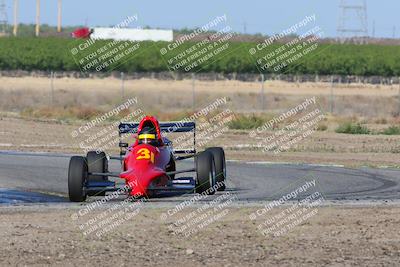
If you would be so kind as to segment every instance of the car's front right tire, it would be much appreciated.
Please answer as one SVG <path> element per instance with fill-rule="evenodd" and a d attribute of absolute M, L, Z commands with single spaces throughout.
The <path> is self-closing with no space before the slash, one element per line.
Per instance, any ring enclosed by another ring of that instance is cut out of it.
<path fill-rule="evenodd" d="M 195 193 L 205 193 L 211 195 L 215 193 L 216 173 L 214 159 L 212 153 L 208 151 L 203 151 L 197 155 L 195 159 L 196 163 L 196 184 Z"/>
<path fill-rule="evenodd" d="M 206 149 L 206 151 L 210 151 L 213 156 L 215 164 L 216 171 L 216 175 L 217 191 L 224 191 L 226 188 L 226 164 L 225 155 L 224 151 L 222 147 L 211 147 Z"/>

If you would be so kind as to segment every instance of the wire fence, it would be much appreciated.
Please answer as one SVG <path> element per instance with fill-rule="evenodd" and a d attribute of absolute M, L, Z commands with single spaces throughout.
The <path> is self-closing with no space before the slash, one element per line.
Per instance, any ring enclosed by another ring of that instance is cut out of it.
<path fill-rule="evenodd" d="M 366 83 L 371 77 L 365 78 L 361 77 L 357 78 L 351 77 L 344 78 L 340 76 L 321 76 L 315 75 L 312 80 L 304 76 L 294 76 L 279 80 L 279 76 L 273 76 L 261 74 L 252 77 L 252 92 L 240 88 L 248 85 L 241 79 L 237 79 L 241 74 L 233 75 L 231 79 L 224 79 L 230 82 L 228 86 L 237 83 L 237 87 L 230 91 L 218 82 L 225 81 L 220 79 L 217 74 L 209 74 L 209 78 L 205 78 L 204 74 L 190 73 L 190 87 L 184 95 L 192 95 L 185 100 L 192 105 L 180 104 L 178 107 L 195 110 L 200 108 L 204 100 L 214 95 L 224 95 L 229 96 L 231 108 L 239 112 L 278 112 L 301 100 L 304 95 L 314 94 L 318 99 L 321 106 L 325 111 L 334 115 L 382 116 L 391 116 L 396 117 L 400 115 L 400 78 L 390 78 L 382 77 L 379 83 Z M 120 99 L 125 100 L 132 92 L 131 83 L 141 83 L 141 79 L 136 79 L 130 74 L 121 72 L 117 76 L 114 72 L 112 77 L 120 79 Z M 51 107 L 60 103 L 60 95 L 57 91 L 57 79 L 64 75 L 51 71 L 48 75 L 50 81 L 49 86 L 50 96 L 49 100 Z M 277 91 L 274 82 L 285 81 L 292 90 Z M 158 95 L 155 102 L 166 105 L 171 104 L 168 96 Z M 173 87 L 174 81 L 179 82 L 188 76 L 179 76 L 173 81 L 166 79 Z M 204 82 L 211 84 L 212 90 L 204 90 Z M 321 88 L 313 93 L 311 87 Z M 153 79 L 157 79 L 158 75 L 149 75 Z M 211 75 L 216 79 L 210 79 Z M 254 87 L 254 83 L 259 85 Z"/>

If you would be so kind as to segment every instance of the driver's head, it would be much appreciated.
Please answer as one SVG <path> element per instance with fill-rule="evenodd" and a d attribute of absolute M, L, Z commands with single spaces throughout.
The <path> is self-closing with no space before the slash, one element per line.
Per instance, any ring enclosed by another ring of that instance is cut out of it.
<path fill-rule="evenodd" d="M 143 127 L 143 128 L 138 135 L 138 140 L 139 144 L 147 144 L 154 145 L 156 142 L 156 131 L 154 127 L 153 127 L 145 126 L 147 127 Z"/>

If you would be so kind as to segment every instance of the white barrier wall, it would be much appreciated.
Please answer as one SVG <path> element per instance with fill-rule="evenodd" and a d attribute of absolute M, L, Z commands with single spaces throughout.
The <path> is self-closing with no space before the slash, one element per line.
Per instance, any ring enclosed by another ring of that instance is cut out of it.
<path fill-rule="evenodd" d="M 170 42 L 173 41 L 173 31 L 171 30 L 142 29 L 118 28 L 94 28 L 90 38 L 97 39 L 105 39 L 137 41 L 166 41 Z"/>

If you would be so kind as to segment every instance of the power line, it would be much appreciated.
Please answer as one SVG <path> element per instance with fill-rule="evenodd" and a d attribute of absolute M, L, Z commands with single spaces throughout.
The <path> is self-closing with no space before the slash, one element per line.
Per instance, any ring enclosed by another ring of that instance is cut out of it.
<path fill-rule="evenodd" d="M 341 0 L 339 5 L 340 13 L 338 24 L 337 32 L 341 42 L 345 42 L 351 39 L 355 39 L 365 43 L 366 39 L 368 36 L 367 9 L 367 5 L 365 0 Z"/>
<path fill-rule="evenodd" d="M 375 38 L 375 20 L 373 20 L 372 33 L 372 37 Z"/>

